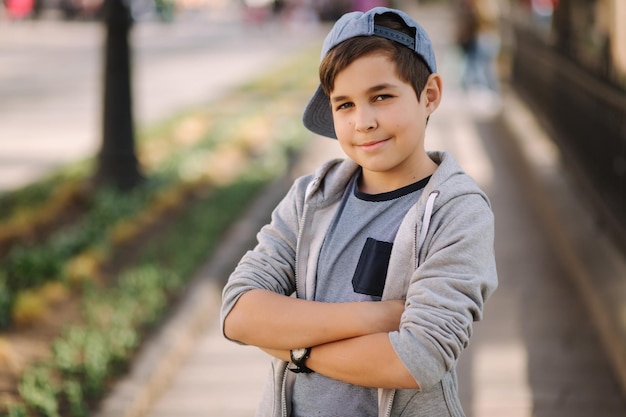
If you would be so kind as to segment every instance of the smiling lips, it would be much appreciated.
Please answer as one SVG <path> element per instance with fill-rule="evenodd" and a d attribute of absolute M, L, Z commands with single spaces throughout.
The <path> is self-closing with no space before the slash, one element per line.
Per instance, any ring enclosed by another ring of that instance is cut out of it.
<path fill-rule="evenodd" d="M 390 140 L 390 138 L 380 140 L 372 141 L 358 145 L 357 144 L 358 148 L 362 149 L 366 151 L 375 151 L 382 147 L 386 142 Z"/>

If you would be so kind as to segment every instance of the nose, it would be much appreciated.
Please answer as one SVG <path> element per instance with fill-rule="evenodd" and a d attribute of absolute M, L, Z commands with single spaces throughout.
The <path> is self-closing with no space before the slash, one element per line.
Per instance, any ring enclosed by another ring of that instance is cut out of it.
<path fill-rule="evenodd" d="M 355 130 L 362 132 L 368 132 L 374 130 L 377 126 L 377 122 L 375 114 L 371 109 L 361 107 L 356 113 L 355 118 Z"/>

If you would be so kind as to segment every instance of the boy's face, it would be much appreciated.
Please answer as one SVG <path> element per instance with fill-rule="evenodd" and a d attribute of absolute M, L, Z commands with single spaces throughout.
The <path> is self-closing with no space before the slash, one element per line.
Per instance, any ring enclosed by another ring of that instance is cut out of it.
<path fill-rule="evenodd" d="M 386 55 L 375 53 L 358 58 L 336 76 L 330 98 L 336 134 L 342 148 L 349 158 L 361 166 L 363 170 L 363 182 L 360 186 L 363 192 L 378 193 L 393 190 L 417 181 L 432 173 L 433 164 L 424 149 L 424 137 L 427 118 L 438 107 L 441 90 L 441 82 L 439 76 L 432 74 L 419 100 L 412 86 L 398 77 L 395 65 Z"/>

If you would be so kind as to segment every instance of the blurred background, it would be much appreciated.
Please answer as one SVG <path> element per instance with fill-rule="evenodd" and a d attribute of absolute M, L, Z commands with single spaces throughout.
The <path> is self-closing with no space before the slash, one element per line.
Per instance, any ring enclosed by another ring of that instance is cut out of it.
<path fill-rule="evenodd" d="M 496 254 L 501 283 L 459 364 L 460 392 L 468 417 L 514 416 L 626 416 L 626 24 L 626 1 L 615 0 L 0 0 L 0 416 L 252 416 L 267 370 L 267 358 L 257 350 L 224 342 L 217 321 L 220 288 L 292 180 L 328 158 L 343 156 L 335 141 L 315 137 L 300 124 L 301 113 L 316 84 L 321 42 L 335 20 L 345 12 L 383 5 L 401 8 L 415 17 L 431 35 L 444 83 L 444 101 L 427 128 L 428 148 L 450 150 L 490 197 L 496 216 Z"/>

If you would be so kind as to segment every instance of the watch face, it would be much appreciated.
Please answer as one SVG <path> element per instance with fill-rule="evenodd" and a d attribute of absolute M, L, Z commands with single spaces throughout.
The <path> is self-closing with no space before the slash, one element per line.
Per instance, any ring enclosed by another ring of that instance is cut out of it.
<path fill-rule="evenodd" d="M 292 351 L 292 355 L 294 360 L 300 360 L 304 357 L 306 353 L 306 349 L 302 348 L 300 349 L 295 349 Z"/>

